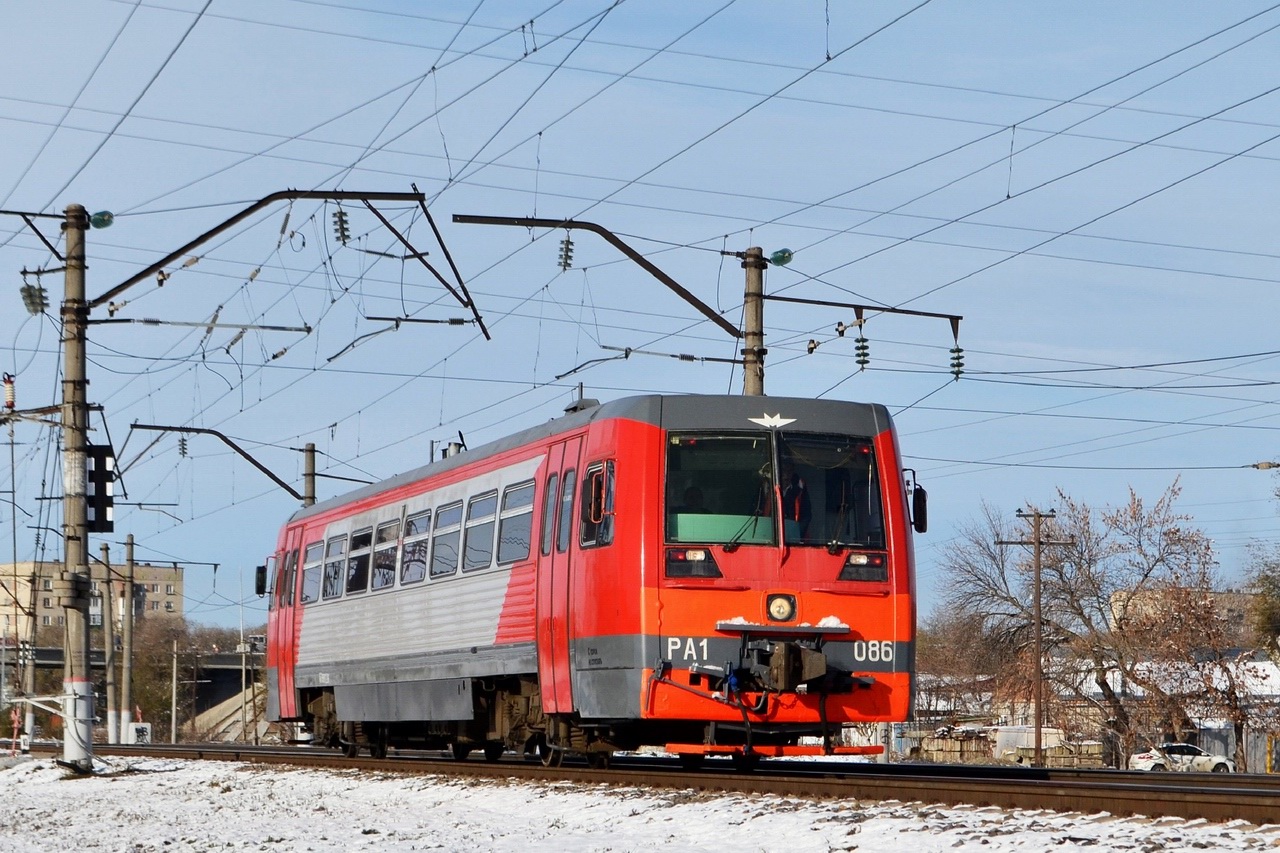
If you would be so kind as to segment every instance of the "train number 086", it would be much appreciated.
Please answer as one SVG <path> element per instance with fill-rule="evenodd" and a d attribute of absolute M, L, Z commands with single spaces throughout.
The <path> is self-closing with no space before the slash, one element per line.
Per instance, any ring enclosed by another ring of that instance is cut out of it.
<path fill-rule="evenodd" d="M 875 662 L 891 662 L 894 657 L 894 645 L 892 641 L 854 641 L 851 646 L 854 660 L 860 662 L 868 661 Z"/>

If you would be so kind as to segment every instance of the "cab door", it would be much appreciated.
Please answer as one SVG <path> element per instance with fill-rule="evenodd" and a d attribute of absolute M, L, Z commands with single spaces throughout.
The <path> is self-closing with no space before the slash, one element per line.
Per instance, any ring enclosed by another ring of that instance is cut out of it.
<path fill-rule="evenodd" d="M 570 713 L 573 709 L 571 676 L 572 640 L 570 625 L 570 601 L 572 562 L 574 548 L 573 527 L 582 437 L 574 437 L 552 445 L 544 475 L 536 594 L 537 606 L 538 669 L 544 713 Z"/>
<path fill-rule="evenodd" d="M 276 555 L 275 566 L 276 574 L 270 594 L 269 607 L 273 609 L 270 621 L 267 668 L 269 687 L 274 679 L 275 691 L 268 690 L 268 719 L 293 719 L 298 717 L 298 705 L 294 679 L 294 670 L 297 658 L 297 643 L 301 625 L 300 609 L 297 602 L 298 564 L 301 541 L 301 528 L 296 528 L 287 532 L 284 550 Z M 270 707 L 274 698 L 276 709 Z"/>

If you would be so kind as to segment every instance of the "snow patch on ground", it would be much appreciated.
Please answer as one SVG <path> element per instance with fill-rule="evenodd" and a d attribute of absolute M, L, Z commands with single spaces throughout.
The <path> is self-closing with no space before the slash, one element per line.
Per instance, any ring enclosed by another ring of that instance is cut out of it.
<path fill-rule="evenodd" d="M 896 853 L 900 851 L 1076 851 L 1267 850 L 1280 846 L 1280 827 L 1087 815 L 898 803 L 816 802 L 791 798 L 556 784 L 549 785 L 295 769 L 236 763 L 112 759 L 89 777 L 72 776 L 49 760 L 23 760 L 0 772 L 0 852 L 59 848 L 112 851 L 307 850 L 579 852 L 584 851 L 751 851 Z"/>

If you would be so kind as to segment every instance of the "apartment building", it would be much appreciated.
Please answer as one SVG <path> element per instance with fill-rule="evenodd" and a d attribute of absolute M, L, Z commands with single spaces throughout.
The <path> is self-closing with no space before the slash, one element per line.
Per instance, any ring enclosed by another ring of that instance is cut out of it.
<path fill-rule="evenodd" d="M 59 602 L 55 581 L 63 570 L 61 562 L 21 562 L 0 565 L 0 636 L 12 639 L 27 626 L 21 615 L 33 604 L 37 629 L 65 625 L 66 612 Z M 134 619 L 183 617 L 184 609 L 184 569 L 175 565 L 160 566 L 134 563 Z M 109 568 L 95 562 L 90 566 L 91 592 L 89 620 L 91 628 L 103 625 L 104 600 L 109 601 L 107 578 L 112 580 L 110 595 L 114 596 L 115 606 L 106 608 L 114 612 L 117 624 L 125 613 L 123 567 L 115 564 Z M 36 587 L 33 602 L 32 583 Z"/>

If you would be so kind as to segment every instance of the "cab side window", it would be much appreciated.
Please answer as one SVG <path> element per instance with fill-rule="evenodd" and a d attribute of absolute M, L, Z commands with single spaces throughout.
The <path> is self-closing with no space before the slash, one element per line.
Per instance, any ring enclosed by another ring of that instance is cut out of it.
<path fill-rule="evenodd" d="M 587 468 L 582 487 L 580 514 L 580 544 L 584 547 L 601 547 L 609 544 L 613 541 L 614 525 L 615 469 L 613 460 L 594 463 Z"/>

